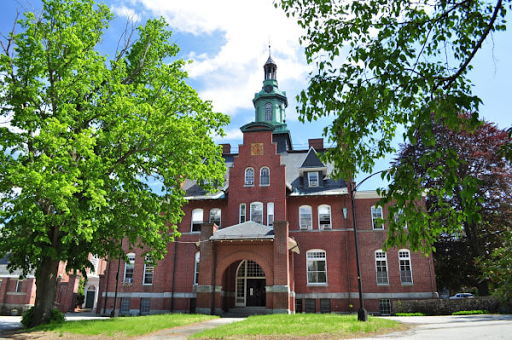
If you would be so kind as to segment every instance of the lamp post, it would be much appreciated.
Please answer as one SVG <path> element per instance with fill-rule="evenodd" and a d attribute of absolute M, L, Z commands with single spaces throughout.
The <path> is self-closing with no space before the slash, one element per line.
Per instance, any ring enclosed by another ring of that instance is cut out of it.
<path fill-rule="evenodd" d="M 363 296 L 361 276 L 360 263 L 358 243 L 357 228 L 355 206 L 355 199 L 354 197 L 358 187 L 368 179 L 374 176 L 388 170 L 381 170 L 366 177 L 359 183 L 351 182 L 351 203 L 353 223 L 354 235 L 355 247 L 356 259 L 357 275 L 358 283 L 359 301 L 358 320 L 364 322 L 368 321 L 368 315 L 367 311 L 364 307 L 364 301 Z"/>

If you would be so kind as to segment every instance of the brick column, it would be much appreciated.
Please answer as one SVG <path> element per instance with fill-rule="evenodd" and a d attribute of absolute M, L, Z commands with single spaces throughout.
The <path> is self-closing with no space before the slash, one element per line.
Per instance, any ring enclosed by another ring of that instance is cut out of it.
<path fill-rule="evenodd" d="M 273 300 L 273 306 L 272 306 L 274 313 L 290 313 L 290 303 L 289 262 L 288 240 L 289 236 L 289 225 L 287 221 L 278 221 L 274 223 L 274 247 L 273 251 L 274 259 L 274 284 L 272 288 Z"/>
<path fill-rule="evenodd" d="M 197 313 L 207 314 L 211 315 L 214 301 L 213 297 L 214 289 L 214 271 L 216 270 L 214 262 L 214 244 L 208 240 L 215 232 L 217 228 L 214 224 L 203 224 L 201 228 L 200 243 L 200 256 L 199 271 L 198 284 L 196 288 L 196 309 Z"/>

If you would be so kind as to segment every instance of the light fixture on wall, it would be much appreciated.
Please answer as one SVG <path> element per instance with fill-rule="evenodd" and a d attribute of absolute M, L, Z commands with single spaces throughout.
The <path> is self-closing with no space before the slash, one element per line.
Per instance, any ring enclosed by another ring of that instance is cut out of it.
<path fill-rule="evenodd" d="M 342 209 L 344 218 L 347 219 L 347 215 L 348 209 L 346 208 L 344 208 Z"/>

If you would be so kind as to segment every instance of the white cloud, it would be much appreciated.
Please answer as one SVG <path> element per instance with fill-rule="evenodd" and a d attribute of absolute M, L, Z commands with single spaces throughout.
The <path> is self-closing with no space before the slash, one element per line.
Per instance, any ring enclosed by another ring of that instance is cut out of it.
<path fill-rule="evenodd" d="M 140 15 L 135 12 L 136 11 L 132 9 L 125 6 L 112 6 L 111 9 L 112 12 L 121 17 L 125 17 L 133 23 L 137 23 L 141 21 L 141 19 Z"/>
<path fill-rule="evenodd" d="M 186 67 L 190 78 L 200 80 L 201 86 L 197 88 L 202 98 L 212 100 L 215 110 L 234 116 L 241 109 L 252 108 L 253 94 L 261 89 L 263 78 L 263 65 L 267 59 L 269 38 L 272 46 L 272 55 L 278 66 L 278 80 L 280 85 L 287 82 L 306 82 L 307 66 L 304 60 L 299 60 L 300 50 L 298 39 L 301 34 L 301 30 L 294 20 L 286 17 L 283 11 L 274 7 L 272 0 L 221 0 L 217 1 L 205 0 L 178 1 L 158 0 L 138 0 L 137 5 L 143 4 L 145 10 L 151 13 L 151 17 L 162 16 L 166 18 L 174 32 L 183 32 L 198 36 L 205 35 L 210 39 L 218 40 L 219 47 L 215 53 L 208 54 L 201 50 L 192 52 L 187 56 L 195 62 Z"/>

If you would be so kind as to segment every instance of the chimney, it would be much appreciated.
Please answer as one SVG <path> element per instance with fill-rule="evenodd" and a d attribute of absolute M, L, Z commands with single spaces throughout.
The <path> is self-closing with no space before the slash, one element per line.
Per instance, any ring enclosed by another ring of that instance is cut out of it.
<path fill-rule="evenodd" d="M 231 152 L 231 145 L 229 144 L 221 144 L 222 148 L 222 153 L 225 154 L 230 154 Z"/>
<path fill-rule="evenodd" d="M 309 148 L 314 148 L 317 152 L 318 150 L 322 150 L 324 149 L 323 142 L 323 138 L 316 138 L 312 139 L 309 139 Z"/>

